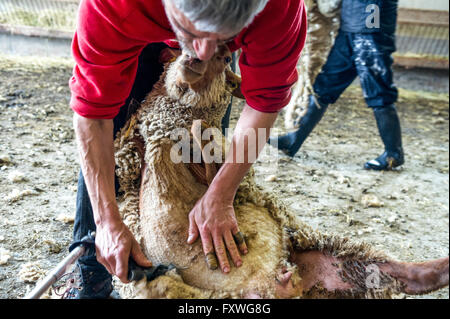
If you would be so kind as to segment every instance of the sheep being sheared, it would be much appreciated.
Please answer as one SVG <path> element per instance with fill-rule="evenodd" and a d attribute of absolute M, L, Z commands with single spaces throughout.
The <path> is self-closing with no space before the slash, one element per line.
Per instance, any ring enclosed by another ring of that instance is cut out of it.
<path fill-rule="evenodd" d="M 239 268 L 232 267 L 229 274 L 208 268 L 200 241 L 192 245 L 187 244 L 190 211 L 206 191 L 212 174 L 221 166 L 214 163 L 187 163 L 175 161 L 179 150 L 173 136 L 181 128 L 188 132 L 213 127 L 219 128 L 231 94 L 239 95 L 237 78 L 228 68 L 231 52 L 223 45 L 209 62 L 200 61 L 183 54 L 174 62 L 166 64 L 165 71 L 140 108 L 120 133 L 115 140 L 117 171 L 123 195 L 119 201 L 123 219 L 139 241 L 147 257 L 155 264 L 175 264 L 179 273 L 169 273 L 150 282 L 143 281 L 125 286 L 121 291 L 122 297 L 155 298 L 241 298 L 246 297 L 279 298 L 299 297 L 304 298 L 329 298 L 346 297 L 387 298 L 396 293 L 421 294 L 446 286 L 448 282 L 448 257 L 425 263 L 402 263 L 394 261 L 364 243 L 356 243 L 344 237 L 323 234 L 306 225 L 272 195 L 255 184 L 253 170 L 243 179 L 235 198 L 234 207 L 240 231 L 245 234 L 249 252 L 242 257 L 243 263 Z M 187 146 L 203 145 L 195 139 Z M 215 140 L 219 145 L 221 137 Z"/>

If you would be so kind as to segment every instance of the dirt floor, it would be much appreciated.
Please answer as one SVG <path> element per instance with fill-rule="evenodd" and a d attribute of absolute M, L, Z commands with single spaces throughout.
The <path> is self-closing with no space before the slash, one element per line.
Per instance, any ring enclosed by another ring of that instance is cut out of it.
<path fill-rule="evenodd" d="M 255 167 L 259 182 L 276 192 L 308 223 L 324 232 L 332 232 L 371 243 L 395 258 L 406 261 L 419 261 L 446 256 L 449 252 L 449 94 L 419 93 L 402 90 L 398 106 L 402 124 L 406 163 L 400 171 L 379 173 L 363 171 L 362 166 L 365 161 L 376 157 L 383 151 L 371 110 L 366 108 L 359 87 L 351 87 L 336 105 L 332 106 L 295 158 L 291 159 L 272 149 L 270 154 L 263 154 Z M 67 248 L 71 241 L 75 203 L 77 177 L 79 168 L 72 126 L 72 112 L 68 106 L 70 96 L 67 83 L 73 69 L 70 60 L 33 58 L 10 58 L 0 55 L 0 188 L 0 298 L 21 298 L 35 285 L 36 280 L 56 265 L 67 253 Z M 448 298 L 448 288 L 420 298 Z M 243 103 L 236 103 L 232 117 L 234 125 Z M 281 116 L 276 125 L 276 133 L 284 133 Z M 279 161 L 274 163 L 274 153 Z"/>

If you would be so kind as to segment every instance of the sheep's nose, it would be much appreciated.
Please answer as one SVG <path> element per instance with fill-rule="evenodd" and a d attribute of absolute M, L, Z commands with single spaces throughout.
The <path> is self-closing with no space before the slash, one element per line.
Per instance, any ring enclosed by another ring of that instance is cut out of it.
<path fill-rule="evenodd" d="M 213 40 L 207 39 L 197 39 L 193 41 L 193 46 L 197 56 L 200 60 L 207 61 L 211 59 L 215 53 L 217 46 L 217 42 Z"/>

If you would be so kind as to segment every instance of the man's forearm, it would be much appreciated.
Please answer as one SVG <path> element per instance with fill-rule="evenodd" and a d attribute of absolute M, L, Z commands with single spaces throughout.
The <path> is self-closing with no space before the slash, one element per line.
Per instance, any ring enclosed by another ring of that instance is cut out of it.
<path fill-rule="evenodd" d="M 232 201 L 237 190 L 242 180 L 258 157 L 267 141 L 270 134 L 270 130 L 276 120 L 278 113 L 264 113 L 257 111 L 246 105 L 236 126 L 232 142 L 230 147 L 233 151 L 228 151 L 225 162 L 217 174 L 210 186 L 210 190 L 214 192 L 218 192 L 225 200 Z"/>
<path fill-rule="evenodd" d="M 113 221 L 119 221 L 120 219 L 116 201 L 114 172 L 115 166 L 113 140 L 113 120 L 98 120 L 85 118 L 75 114 L 74 117 L 74 125 L 83 174 L 93 210 L 94 214 L 95 223 L 99 225 Z"/>

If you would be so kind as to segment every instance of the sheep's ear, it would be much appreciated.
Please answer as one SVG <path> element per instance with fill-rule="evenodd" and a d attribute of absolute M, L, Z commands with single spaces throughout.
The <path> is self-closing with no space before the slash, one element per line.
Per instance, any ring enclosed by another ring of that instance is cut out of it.
<path fill-rule="evenodd" d="M 166 48 L 162 50 L 159 57 L 159 62 L 164 64 L 173 62 L 181 55 L 182 51 L 178 49 L 168 48 Z"/>
<path fill-rule="evenodd" d="M 238 98 L 245 99 L 244 95 L 242 94 L 241 87 L 241 80 L 240 76 L 239 76 L 227 68 L 225 72 L 226 74 L 226 81 L 227 91 L 231 93 L 234 96 Z"/>

